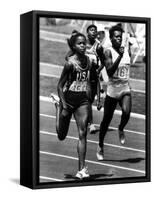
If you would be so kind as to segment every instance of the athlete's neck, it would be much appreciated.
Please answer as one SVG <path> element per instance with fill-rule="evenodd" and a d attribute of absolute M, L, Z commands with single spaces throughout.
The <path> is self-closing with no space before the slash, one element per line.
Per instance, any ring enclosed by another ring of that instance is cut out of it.
<path fill-rule="evenodd" d="M 118 47 L 112 46 L 114 50 L 118 53 L 119 53 L 119 48 L 121 47 Z"/>
<path fill-rule="evenodd" d="M 87 43 L 89 45 L 93 45 L 94 44 L 96 40 L 93 38 L 88 38 Z"/>
<path fill-rule="evenodd" d="M 77 61 L 80 66 L 80 67 L 85 68 L 87 64 L 87 58 L 85 54 L 77 54 L 76 52 L 75 57 L 76 61 Z"/>

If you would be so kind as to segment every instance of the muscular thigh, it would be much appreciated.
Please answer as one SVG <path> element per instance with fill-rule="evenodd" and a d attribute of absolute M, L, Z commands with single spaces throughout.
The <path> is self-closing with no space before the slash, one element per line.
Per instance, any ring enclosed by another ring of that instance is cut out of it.
<path fill-rule="evenodd" d="M 79 107 L 78 107 L 74 113 L 74 117 L 76 121 L 78 128 L 83 129 L 87 127 L 89 118 L 90 108 L 90 104 L 86 104 L 84 105 L 83 105 Z"/>
<path fill-rule="evenodd" d="M 104 115 L 109 115 L 113 113 L 116 107 L 118 101 L 116 101 L 118 100 L 107 95 L 105 99 L 104 106 Z"/>
<path fill-rule="evenodd" d="M 127 94 L 123 96 L 119 101 L 119 105 L 121 106 L 122 110 L 128 113 L 131 111 L 132 102 L 131 98 L 131 94 Z"/>

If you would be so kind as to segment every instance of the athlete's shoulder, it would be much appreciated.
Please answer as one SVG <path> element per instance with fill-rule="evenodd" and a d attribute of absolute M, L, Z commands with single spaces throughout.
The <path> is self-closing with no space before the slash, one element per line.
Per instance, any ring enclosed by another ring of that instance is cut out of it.
<path fill-rule="evenodd" d="M 92 65 L 94 61 L 92 57 L 87 55 L 86 56 L 89 68 L 90 66 L 91 68 L 91 64 Z"/>
<path fill-rule="evenodd" d="M 105 47 L 104 50 L 107 51 L 112 51 L 113 49 L 113 47 L 111 46 L 107 46 L 109 47 Z"/>
<path fill-rule="evenodd" d="M 69 57 L 67 63 L 68 61 L 68 65 L 74 65 L 76 63 L 76 59 L 74 55 L 73 55 Z"/>
<path fill-rule="evenodd" d="M 69 58 L 65 63 L 64 67 L 66 71 L 70 71 L 73 67 L 73 63 L 71 59 L 70 60 L 70 56 Z"/>
<path fill-rule="evenodd" d="M 104 49 L 104 55 L 107 56 L 111 56 L 112 52 L 113 47 L 112 49 L 112 47 L 107 47 L 105 48 Z"/>

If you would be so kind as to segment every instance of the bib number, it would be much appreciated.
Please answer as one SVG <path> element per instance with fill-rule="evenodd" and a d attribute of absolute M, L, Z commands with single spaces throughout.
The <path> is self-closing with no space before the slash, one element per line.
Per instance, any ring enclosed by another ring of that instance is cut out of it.
<path fill-rule="evenodd" d="M 119 67 L 117 71 L 117 76 L 122 79 L 128 79 L 129 77 L 129 70 L 128 66 L 121 66 L 123 67 Z"/>
<path fill-rule="evenodd" d="M 69 90 L 77 92 L 82 92 L 87 90 L 87 82 L 78 82 L 74 81 L 70 87 Z"/>

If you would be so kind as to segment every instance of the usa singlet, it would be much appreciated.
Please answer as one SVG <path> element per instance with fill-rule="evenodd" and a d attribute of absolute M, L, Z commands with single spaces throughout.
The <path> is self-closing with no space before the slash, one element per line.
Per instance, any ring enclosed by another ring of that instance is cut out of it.
<path fill-rule="evenodd" d="M 68 61 L 73 67 L 70 74 L 70 81 L 69 85 L 65 94 L 66 102 L 74 109 L 75 109 L 83 105 L 87 104 L 89 105 L 91 97 L 91 88 L 89 82 L 90 78 L 90 74 L 91 64 L 90 60 L 87 56 L 87 63 L 85 68 L 80 67 L 76 60 L 74 56 L 71 56 Z"/>
<path fill-rule="evenodd" d="M 90 72 L 90 60 L 87 56 L 87 64 L 85 68 L 80 67 L 74 57 L 75 56 L 73 56 L 69 58 L 69 62 L 73 65 L 73 70 L 71 83 L 72 82 L 68 89 L 69 91 L 80 92 L 86 92 L 87 90 L 87 85 L 89 80 Z"/>

